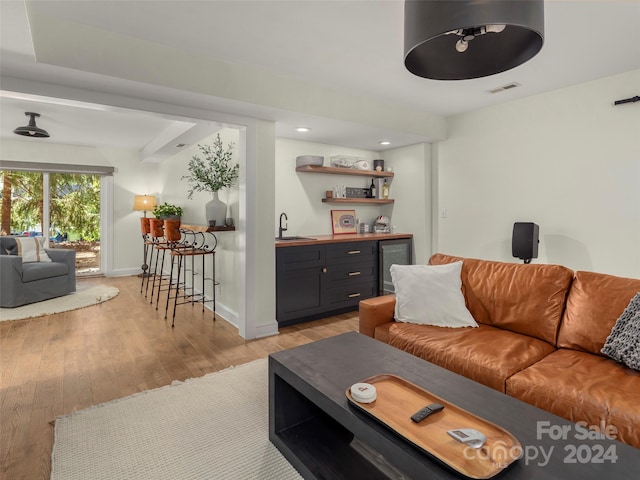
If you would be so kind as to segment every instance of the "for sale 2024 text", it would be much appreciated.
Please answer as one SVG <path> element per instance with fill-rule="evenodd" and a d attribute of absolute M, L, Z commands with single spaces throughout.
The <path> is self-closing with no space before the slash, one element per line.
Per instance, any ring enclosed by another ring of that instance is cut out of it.
<path fill-rule="evenodd" d="M 577 442 L 604 440 L 613 440 L 617 439 L 618 429 L 613 425 L 608 425 L 603 421 L 598 425 L 589 425 L 585 422 L 580 421 L 573 425 L 555 425 L 548 421 L 537 421 L 536 438 L 540 440 L 546 439 L 568 441 L 575 439 L 576 443 L 568 443 L 563 447 L 564 463 L 616 463 L 618 457 L 615 444 L 581 443 Z M 538 466 L 545 466 L 553 454 L 555 446 L 551 446 L 545 451 L 544 447 L 527 446 L 525 450 L 525 461 L 537 461 Z M 527 451 L 530 447 L 534 448 Z"/>

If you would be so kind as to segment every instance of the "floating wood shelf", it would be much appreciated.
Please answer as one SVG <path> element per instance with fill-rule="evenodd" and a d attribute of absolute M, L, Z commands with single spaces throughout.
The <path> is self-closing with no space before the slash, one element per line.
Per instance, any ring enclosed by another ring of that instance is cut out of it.
<path fill-rule="evenodd" d="M 394 176 L 393 172 L 382 172 L 367 170 L 360 170 L 349 168 L 329 167 L 308 165 L 306 166 L 297 167 L 295 171 L 299 172 L 312 173 L 335 174 L 358 176 L 365 176 L 379 178 L 385 177 L 389 178 Z"/>
<path fill-rule="evenodd" d="M 212 227 L 208 227 L 208 231 L 234 231 L 237 229 L 233 226 L 231 227 L 223 226 L 216 226 Z"/>
<path fill-rule="evenodd" d="M 181 225 L 181 229 L 190 230 L 196 232 L 206 232 L 229 231 L 234 231 L 236 230 L 235 226 L 231 227 L 223 226 L 215 226 L 213 227 L 201 225 Z"/>
<path fill-rule="evenodd" d="M 357 203 L 362 204 L 390 204 L 394 203 L 394 199 L 385 199 L 363 198 L 323 198 L 322 201 L 324 203 L 349 204 Z"/>

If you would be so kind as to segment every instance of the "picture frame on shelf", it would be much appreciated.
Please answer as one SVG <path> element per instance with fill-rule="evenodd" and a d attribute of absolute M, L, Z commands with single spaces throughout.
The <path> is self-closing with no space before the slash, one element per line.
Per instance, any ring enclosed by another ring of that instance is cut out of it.
<path fill-rule="evenodd" d="M 331 210 L 332 232 L 334 235 L 339 234 L 350 234 L 357 233 L 356 214 L 355 210 Z"/>

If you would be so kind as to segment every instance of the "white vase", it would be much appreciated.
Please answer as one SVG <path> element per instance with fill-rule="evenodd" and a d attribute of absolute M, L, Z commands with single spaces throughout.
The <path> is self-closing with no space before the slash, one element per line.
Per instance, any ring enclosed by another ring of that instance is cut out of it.
<path fill-rule="evenodd" d="M 210 225 L 211 221 L 215 220 L 215 226 L 225 226 L 225 217 L 227 209 L 227 205 L 219 199 L 217 191 L 213 193 L 213 197 L 210 201 L 205 204 L 206 214 L 207 220 Z"/>

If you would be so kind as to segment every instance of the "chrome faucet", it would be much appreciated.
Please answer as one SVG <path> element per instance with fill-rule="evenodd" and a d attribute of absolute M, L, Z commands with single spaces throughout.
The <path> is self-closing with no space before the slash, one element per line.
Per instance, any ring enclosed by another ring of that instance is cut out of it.
<path fill-rule="evenodd" d="M 287 216 L 285 212 L 282 212 L 280 216 L 279 225 L 279 237 L 277 238 L 282 238 L 283 234 L 283 232 L 287 230 L 287 225 L 286 221 L 288 220 Z M 283 216 L 285 220 L 285 224 L 283 228 L 283 225 Z"/>

